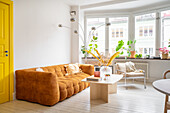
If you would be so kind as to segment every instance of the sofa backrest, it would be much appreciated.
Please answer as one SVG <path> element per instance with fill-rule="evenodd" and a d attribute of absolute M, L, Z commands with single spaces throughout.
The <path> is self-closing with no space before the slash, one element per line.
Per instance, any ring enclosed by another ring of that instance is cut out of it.
<path fill-rule="evenodd" d="M 65 65 L 69 65 L 67 64 L 63 64 L 61 65 L 56 65 L 52 66 L 40 67 L 41 68 L 46 72 L 50 72 L 55 74 L 59 77 L 61 77 L 65 76 L 66 72 Z M 31 68 L 27 69 L 23 69 L 23 70 L 28 71 L 36 71 L 36 68 Z"/>
<path fill-rule="evenodd" d="M 54 65 L 54 66 L 40 67 L 46 72 L 50 72 L 55 73 L 58 77 L 62 77 L 65 76 L 66 72 L 65 65 Z"/>
<path fill-rule="evenodd" d="M 49 66 L 43 67 L 39 67 L 41 68 L 46 72 L 50 72 L 56 74 L 58 78 L 59 77 L 64 77 L 67 72 L 66 71 L 65 65 L 69 65 L 67 64 L 63 64 L 59 65 Z M 80 64 L 80 68 L 83 72 L 87 74 L 92 75 L 94 74 L 94 66 L 90 64 Z M 30 68 L 28 69 L 23 69 L 23 71 L 36 71 L 36 68 Z"/>

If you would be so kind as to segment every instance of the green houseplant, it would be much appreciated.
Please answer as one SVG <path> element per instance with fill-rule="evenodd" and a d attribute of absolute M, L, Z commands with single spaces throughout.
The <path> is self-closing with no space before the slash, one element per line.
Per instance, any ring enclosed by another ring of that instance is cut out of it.
<path fill-rule="evenodd" d="M 137 54 L 136 53 L 135 58 L 142 58 L 142 54 Z"/>
<path fill-rule="evenodd" d="M 90 45 L 89 43 L 88 47 L 89 45 L 89 49 L 88 49 L 90 52 L 95 51 L 96 48 L 97 50 L 98 46 L 96 43 L 98 41 L 98 37 L 94 36 L 93 37 L 90 41 Z M 86 53 L 85 50 L 85 46 L 81 46 L 81 51 L 84 56 L 85 57 L 86 57 L 85 54 Z M 88 52 L 87 54 L 89 54 Z"/>
<path fill-rule="evenodd" d="M 92 52 L 93 50 L 96 51 L 94 50 L 98 48 L 98 45 L 96 43 L 98 39 L 98 37 L 94 36 L 93 37 L 90 42 L 89 47 L 89 51 Z"/>
<path fill-rule="evenodd" d="M 125 50 L 127 51 L 128 57 L 132 58 L 136 58 L 135 57 L 136 52 L 134 46 L 136 42 L 136 40 L 132 41 L 133 40 L 129 40 L 128 42 L 127 40 L 127 48 L 124 47 Z"/>

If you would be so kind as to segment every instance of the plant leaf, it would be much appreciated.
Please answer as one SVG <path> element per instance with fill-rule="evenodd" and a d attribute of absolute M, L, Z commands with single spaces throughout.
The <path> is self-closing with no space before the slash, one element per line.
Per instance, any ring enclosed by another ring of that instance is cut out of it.
<path fill-rule="evenodd" d="M 94 57 L 99 61 L 100 61 L 98 57 L 97 57 L 92 53 L 90 52 L 92 51 L 85 50 L 86 52 L 90 54 Z"/>
<path fill-rule="evenodd" d="M 123 51 L 119 54 L 123 55 L 125 53 Z"/>
<path fill-rule="evenodd" d="M 99 37 L 95 37 L 94 40 L 97 40 L 98 38 Z"/>
<path fill-rule="evenodd" d="M 134 45 L 136 42 L 136 40 L 134 40 Z"/>
<path fill-rule="evenodd" d="M 92 44 L 89 44 L 89 46 L 92 46 Z"/>
<path fill-rule="evenodd" d="M 119 55 L 120 52 L 116 52 L 115 54 L 110 57 L 112 58 L 110 58 L 108 63 L 107 66 L 109 66 L 113 60 L 114 58 L 115 60 L 115 57 Z"/>
<path fill-rule="evenodd" d="M 118 42 L 118 46 L 116 47 L 116 51 L 119 51 L 122 47 L 124 44 L 123 40 L 119 41 Z"/>
<path fill-rule="evenodd" d="M 129 41 L 127 41 L 127 45 L 129 45 Z"/>
<path fill-rule="evenodd" d="M 95 48 L 98 48 L 98 46 L 99 45 L 95 44 Z"/>
<path fill-rule="evenodd" d="M 131 54 L 131 53 L 129 51 L 128 56 L 129 58 Z"/>
<path fill-rule="evenodd" d="M 132 42 L 134 41 L 130 40 L 130 44 L 134 43 Z"/>
<path fill-rule="evenodd" d="M 93 36 L 93 39 L 95 39 L 95 36 Z"/>

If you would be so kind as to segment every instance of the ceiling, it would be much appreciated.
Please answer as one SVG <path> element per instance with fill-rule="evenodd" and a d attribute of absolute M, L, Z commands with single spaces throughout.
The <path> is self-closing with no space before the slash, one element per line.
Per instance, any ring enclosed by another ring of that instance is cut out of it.
<path fill-rule="evenodd" d="M 109 10 L 130 9 L 146 6 L 154 4 L 165 3 L 170 2 L 170 0 L 64 0 L 70 5 L 79 5 L 81 9 L 88 11 L 101 10 Z"/>

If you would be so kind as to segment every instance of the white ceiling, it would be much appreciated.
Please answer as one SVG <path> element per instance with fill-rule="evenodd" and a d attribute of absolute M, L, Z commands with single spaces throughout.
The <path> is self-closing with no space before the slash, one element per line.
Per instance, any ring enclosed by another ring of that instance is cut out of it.
<path fill-rule="evenodd" d="M 83 5 L 95 4 L 95 3 L 99 3 L 100 2 L 101 3 L 102 2 L 112 1 L 112 0 L 65 0 L 67 3 L 71 5 L 79 5 L 82 6 Z M 113 0 L 114 1 L 114 0 Z"/>
<path fill-rule="evenodd" d="M 170 1 L 170 0 L 65 0 L 68 4 L 73 5 L 79 5 L 81 9 L 88 11 L 91 10 L 109 10 L 124 9 L 128 9 L 141 7 L 149 5 L 161 3 Z"/>

